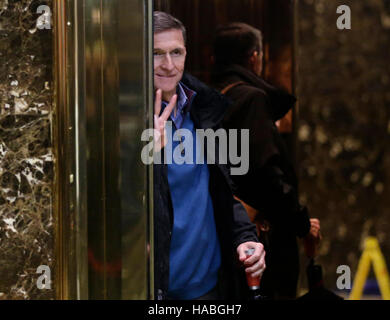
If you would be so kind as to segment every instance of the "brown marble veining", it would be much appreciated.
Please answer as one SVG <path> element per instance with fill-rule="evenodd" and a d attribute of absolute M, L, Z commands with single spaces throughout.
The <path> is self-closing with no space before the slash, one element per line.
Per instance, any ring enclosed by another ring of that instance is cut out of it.
<path fill-rule="evenodd" d="M 338 265 L 349 265 L 354 276 L 361 253 L 362 242 L 368 234 L 377 237 L 390 267 L 390 199 L 389 195 L 390 169 L 390 96 L 389 92 L 390 78 L 389 51 L 390 47 L 390 8 L 387 1 L 377 0 L 351 1 L 301 0 L 298 3 L 298 68 L 297 73 L 299 105 L 299 120 L 297 130 L 298 165 L 300 174 L 301 200 L 309 206 L 312 216 L 320 217 L 324 237 L 319 261 L 324 267 L 326 285 L 331 288 L 336 288 L 336 270 Z M 340 5 L 349 5 L 352 12 L 352 30 L 338 30 L 336 26 L 337 15 L 336 8 Z"/>
<path fill-rule="evenodd" d="M 19 1 L 7 0 L 0 0 L 0 299 L 47 299 L 54 298 L 54 281 L 50 290 L 38 290 L 36 282 L 39 275 L 35 272 L 40 265 L 48 265 L 52 271 L 51 278 L 54 279 L 54 254 L 53 250 L 54 236 L 53 207 L 53 181 L 54 177 L 52 147 L 51 121 L 53 97 L 52 82 L 52 30 L 41 30 L 36 27 L 36 21 L 40 15 L 36 13 L 37 7 L 42 4 L 51 6 L 51 1 L 23 0 Z"/>

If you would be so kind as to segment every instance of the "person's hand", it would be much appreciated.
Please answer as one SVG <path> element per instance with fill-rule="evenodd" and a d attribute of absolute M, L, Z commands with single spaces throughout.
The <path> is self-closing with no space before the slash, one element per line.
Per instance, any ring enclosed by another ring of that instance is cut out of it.
<path fill-rule="evenodd" d="M 305 236 L 304 241 L 304 245 L 305 253 L 309 258 L 313 258 L 316 256 L 319 244 L 321 240 L 320 223 L 321 222 L 317 219 L 310 219 L 310 223 L 311 225 L 309 233 Z"/>
<path fill-rule="evenodd" d="M 260 278 L 264 271 L 266 267 L 265 260 L 265 252 L 264 247 L 261 243 L 255 242 L 247 242 L 240 244 L 237 248 L 237 252 L 240 260 L 245 267 L 245 273 L 250 274 L 252 278 Z M 253 255 L 248 258 L 244 252 L 249 249 L 255 249 Z"/>
<path fill-rule="evenodd" d="M 171 99 L 169 103 L 164 110 L 160 116 L 162 100 L 162 90 L 158 89 L 156 93 L 154 111 L 154 152 L 158 152 L 165 147 L 167 142 L 165 125 L 166 127 L 166 122 L 170 116 L 173 110 L 176 105 L 177 99 L 176 93 Z"/>

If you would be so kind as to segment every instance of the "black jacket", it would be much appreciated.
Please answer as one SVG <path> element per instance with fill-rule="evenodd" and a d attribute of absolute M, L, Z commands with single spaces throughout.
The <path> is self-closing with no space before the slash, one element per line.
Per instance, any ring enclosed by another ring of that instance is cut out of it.
<path fill-rule="evenodd" d="M 274 123 L 283 117 L 294 105 L 296 101 L 295 97 L 283 91 L 272 86 L 248 70 L 238 65 L 232 65 L 216 75 L 217 87 L 221 89 L 232 83 L 243 82 L 230 90 L 226 95 L 233 103 L 226 113 L 223 125 L 228 129 L 250 129 L 250 167 L 247 175 L 232 177 L 237 187 L 235 191 L 238 197 L 253 207 L 261 211 L 269 222 L 274 225 L 288 226 L 288 230 L 293 230 L 296 235 L 302 237 L 306 235 L 311 227 L 306 208 L 301 206 L 298 199 L 298 186 L 294 168 L 289 158 L 285 144 Z"/>
<path fill-rule="evenodd" d="M 210 174 L 209 189 L 213 204 L 216 226 L 221 248 L 220 291 L 224 298 L 239 298 L 237 287 L 241 283 L 235 275 L 238 270 L 236 249 L 239 244 L 249 241 L 258 242 L 255 225 L 251 223 L 244 208 L 238 201 L 234 200 L 231 188 L 231 181 L 229 177 L 229 169 L 227 165 L 218 164 L 218 159 L 215 165 L 208 164 Z M 155 295 L 156 299 L 165 299 L 169 281 L 169 256 L 171 233 L 173 222 L 173 209 L 167 176 L 167 165 L 160 165 L 154 164 L 154 232 L 155 238 L 154 251 L 155 263 L 154 261 Z M 192 103 L 190 114 L 197 130 L 210 128 L 216 130 L 220 128 L 228 104 L 225 98 L 216 91 L 210 88 L 192 76 L 185 74 L 182 80 L 184 84 L 197 93 Z M 216 157 L 218 157 L 218 143 L 216 143 Z"/>
<path fill-rule="evenodd" d="M 299 269 L 299 261 L 296 237 L 302 237 L 308 234 L 310 227 L 310 221 L 306 207 L 300 205 L 298 197 L 298 187 L 296 175 L 285 146 L 284 142 L 275 125 L 275 121 L 279 120 L 292 108 L 296 101 L 295 97 L 272 86 L 248 70 L 240 66 L 234 65 L 222 69 L 213 75 L 216 86 L 221 90 L 230 84 L 241 82 L 225 94 L 233 102 L 227 111 L 224 121 L 224 126 L 228 129 L 250 129 L 250 147 L 249 172 L 243 176 L 232 176 L 236 186 L 234 192 L 238 197 L 251 206 L 259 210 L 262 217 L 270 223 L 272 229 L 266 234 L 265 243 L 267 269 L 262 278 L 262 284 L 263 294 L 278 299 L 295 298 Z"/>

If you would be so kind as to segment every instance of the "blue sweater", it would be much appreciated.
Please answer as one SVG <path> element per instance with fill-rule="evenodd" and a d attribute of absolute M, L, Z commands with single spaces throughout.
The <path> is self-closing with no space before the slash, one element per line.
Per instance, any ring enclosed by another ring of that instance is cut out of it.
<path fill-rule="evenodd" d="M 211 197 L 209 193 L 209 172 L 207 164 L 195 164 L 197 145 L 194 124 L 188 112 L 186 112 L 181 127 L 192 131 L 194 139 L 193 164 L 177 164 L 173 161 L 168 166 L 168 181 L 173 205 L 174 219 L 170 251 L 170 267 L 168 297 L 175 299 L 194 299 L 200 297 L 214 288 L 217 282 L 217 276 L 221 261 L 220 245 L 217 234 Z M 179 145 L 178 141 L 167 141 L 172 145 L 173 151 Z M 174 126 L 173 133 L 177 130 Z"/>

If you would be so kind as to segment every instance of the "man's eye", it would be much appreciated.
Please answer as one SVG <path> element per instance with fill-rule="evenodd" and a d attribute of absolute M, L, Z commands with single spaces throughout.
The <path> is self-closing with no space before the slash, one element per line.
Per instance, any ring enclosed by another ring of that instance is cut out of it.
<path fill-rule="evenodd" d="M 162 56 L 165 54 L 162 52 L 154 52 L 154 56 Z"/>
<path fill-rule="evenodd" d="M 170 53 L 174 56 L 180 56 L 182 54 L 181 50 L 175 50 Z"/>

